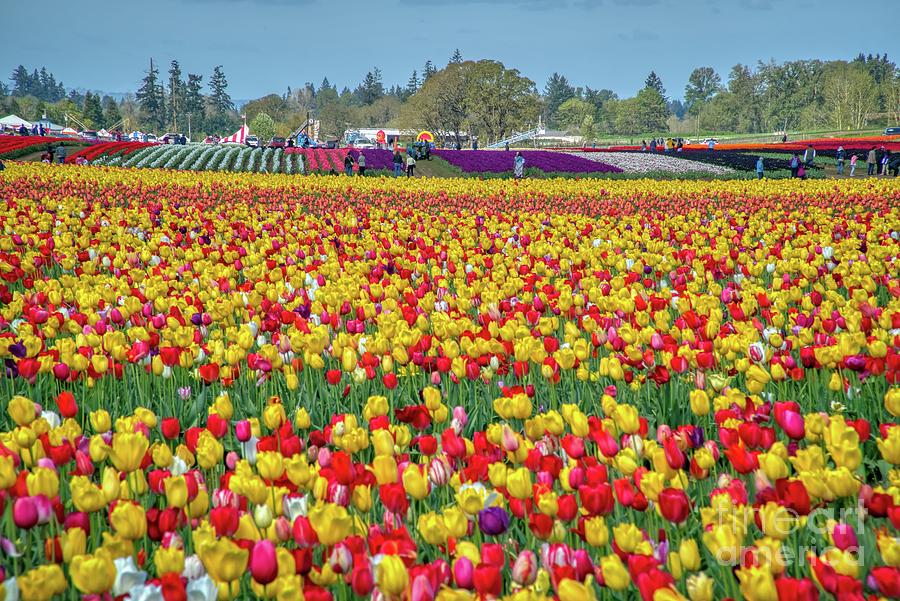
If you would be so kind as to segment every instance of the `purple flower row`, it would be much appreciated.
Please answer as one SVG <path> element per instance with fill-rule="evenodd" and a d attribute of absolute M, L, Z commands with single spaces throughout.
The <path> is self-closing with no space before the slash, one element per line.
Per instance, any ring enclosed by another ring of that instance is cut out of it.
<path fill-rule="evenodd" d="M 352 149 L 349 151 L 355 161 L 361 152 L 366 157 L 366 169 L 370 171 L 381 170 L 393 170 L 393 155 L 390 150 L 378 149 Z"/>
<path fill-rule="evenodd" d="M 525 160 L 525 168 L 536 168 L 549 173 L 620 173 L 623 169 L 607 164 L 593 161 L 562 152 L 546 151 L 520 151 Z M 516 151 L 466 150 L 435 150 L 433 153 L 466 173 L 483 172 L 499 173 L 513 171 Z"/>

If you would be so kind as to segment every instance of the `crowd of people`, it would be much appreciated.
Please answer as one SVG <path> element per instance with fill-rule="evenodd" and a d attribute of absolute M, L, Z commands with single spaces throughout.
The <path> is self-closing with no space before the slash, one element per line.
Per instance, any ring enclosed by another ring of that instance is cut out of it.
<path fill-rule="evenodd" d="M 840 145 L 835 153 L 836 163 L 836 172 L 838 176 L 843 176 L 848 162 L 849 164 L 849 177 L 855 177 L 857 165 L 860 159 L 865 158 L 867 169 L 866 176 L 892 176 L 897 177 L 900 172 L 900 153 L 893 153 L 883 146 L 879 147 L 872 146 L 866 154 L 859 154 L 855 152 L 848 152 Z M 791 177 L 805 179 L 808 168 L 813 168 L 817 153 L 813 146 L 809 145 L 802 155 L 798 153 L 794 153 L 790 161 Z"/>

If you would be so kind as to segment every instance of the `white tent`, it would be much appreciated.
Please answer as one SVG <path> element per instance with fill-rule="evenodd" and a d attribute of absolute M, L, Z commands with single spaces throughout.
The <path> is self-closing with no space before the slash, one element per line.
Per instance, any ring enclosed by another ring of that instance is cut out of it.
<path fill-rule="evenodd" d="M 10 127 L 17 128 L 23 125 L 27 128 L 31 128 L 32 124 L 29 122 L 17 116 L 17 115 L 12 114 L 7 116 L 0 119 L 0 126 L 5 127 Z"/>

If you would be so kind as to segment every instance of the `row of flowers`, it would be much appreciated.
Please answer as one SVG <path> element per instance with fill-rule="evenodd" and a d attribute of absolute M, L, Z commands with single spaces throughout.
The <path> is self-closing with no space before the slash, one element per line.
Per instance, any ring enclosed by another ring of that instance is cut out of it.
<path fill-rule="evenodd" d="M 632 152 L 610 153 L 570 152 L 570 154 L 589 160 L 602 162 L 619 168 L 626 173 L 659 174 L 676 174 L 680 175 L 699 174 L 727 177 L 733 174 L 734 170 L 729 167 L 686 160 L 679 155 Z"/>
<path fill-rule="evenodd" d="M 0 389 L 0 595 L 27 600 L 79 594 L 89 599 L 371 598 L 394 600 L 640 598 L 645 601 L 868 599 L 900 597 L 900 301 L 900 187 L 891 181 L 743 182 L 398 180 L 61 167 L 14 164 L 0 174 L 0 221 L 0 356 L 5 368 Z"/>
<path fill-rule="evenodd" d="M 464 150 L 458 151 L 436 150 L 432 153 L 466 173 L 500 173 L 513 171 L 516 155 L 520 154 L 525 160 L 525 169 L 536 169 L 548 173 L 617 173 L 622 171 L 620 168 L 597 161 L 588 160 L 570 153 L 547 151 L 498 151 L 482 150 L 470 151 Z"/>
<path fill-rule="evenodd" d="M 76 142 L 69 138 L 59 138 L 35 136 L 22 136 L 0 135 L 0 159 L 8 159 L 17 158 L 24 154 L 34 152 L 49 144 L 59 144 L 70 145 Z"/>
<path fill-rule="evenodd" d="M 715 143 L 716 150 L 772 153 L 791 152 L 804 152 L 810 145 L 817 151 L 835 151 L 839 148 L 843 148 L 848 151 L 867 151 L 872 148 L 883 148 L 893 151 L 900 151 L 900 136 L 871 136 L 867 137 L 821 138 L 797 140 L 788 142 L 756 143 L 743 142 L 735 143 Z M 603 148 L 587 148 L 579 149 L 585 152 L 612 152 L 635 151 L 641 150 L 640 145 L 620 145 Z M 685 151 L 708 150 L 708 144 L 688 144 L 683 147 Z M 659 147 L 658 152 L 663 152 L 663 147 Z"/>
<path fill-rule="evenodd" d="M 93 161 L 103 157 L 111 158 L 115 156 L 122 156 L 123 158 L 139 150 L 146 148 L 154 147 L 154 144 L 141 142 L 102 142 L 84 148 L 70 155 L 66 159 L 65 163 L 73 163 L 80 157 L 89 161 Z"/>

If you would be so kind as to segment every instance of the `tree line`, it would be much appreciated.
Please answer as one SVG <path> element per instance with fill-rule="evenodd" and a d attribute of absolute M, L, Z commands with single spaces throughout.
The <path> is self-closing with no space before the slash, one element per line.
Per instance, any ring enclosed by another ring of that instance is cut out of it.
<path fill-rule="evenodd" d="M 222 66 L 215 66 L 207 82 L 197 73 L 184 74 L 178 61 L 173 59 L 165 72 L 152 59 L 137 92 L 120 100 L 66 89 L 47 69 L 16 68 L 10 78 L 11 86 L 0 84 L 0 108 L 32 120 L 45 114 L 58 123 L 68 113 L 93 128 L 112 127 L 126 120 L 131 128 L 149 131 L 188 131 L 188 123 L 194 135 L 232 133 L 241 124 L 241 112 L 261 136 L 290 134 L 305 123 L 308 115 L 319 121 L 321 139 L 336 139 L 352 127 L 394 127 L 443 133 L 451 143 L 473 135 L 488 143 L 536 126 L 540 117 L 547 127 L 578 135 L 588 142 L 610 134 L 634 137 L 644 134 L 711 132 L 758 133 L 818 129 L 853 130 L 900 123 L 900 69 L 886 54 L 861 54 L 851 60 L 804 60 L 735 65 L 724 78 L 711 67 L 698 67 L 690 74 L 681 98 L 670 97 L 660 77 L 652 70 L 635 96 L 622 98 L 610 89 L 574 86 L 563 74 L 553 72 L 542 89 L 515 69 L 493 60 L 465 60 L 457 49 L 443 68 L 427 60 L 421 69 L 414 70 L 405 85 L 385 86 L 381 70 L 375 66 L 354 88 L 336 86 L 326 77 L 318 86 L 310 82 L 247 102 L 238 112 L 228 92 L 228 83 Z"/>

